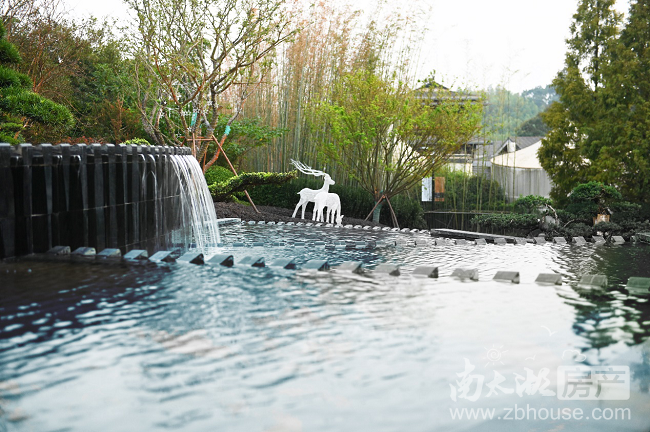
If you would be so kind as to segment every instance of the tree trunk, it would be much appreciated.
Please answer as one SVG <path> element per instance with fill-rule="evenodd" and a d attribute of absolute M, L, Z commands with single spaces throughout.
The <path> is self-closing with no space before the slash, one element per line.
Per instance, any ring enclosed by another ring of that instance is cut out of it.
<path fill-rule="evenodd" d="M 379 223 L 380 218 L 380 214 L 383 203 L 381 203 L 375 207 L 375 209 L 373 212 L 373 222 L 375 223 Z"/>

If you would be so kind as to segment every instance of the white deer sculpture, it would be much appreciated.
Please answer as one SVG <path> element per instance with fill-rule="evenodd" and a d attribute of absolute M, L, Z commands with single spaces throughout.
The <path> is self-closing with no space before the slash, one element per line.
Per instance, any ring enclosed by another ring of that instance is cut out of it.
<path fill-rule="evenodd" d="M 292 215 L 294 219 L 299 208 L 302 207 L 302 214 L 301 219 L 305 219 L 305 211 L 309 202 L 314 202 L 316 195 L 322 192 L 328 193 L 329 189 L 329 186 L 335 184 L 335 183 L 328 174 L 322 171 L 315 170 L 298 161 L 291 159 L 291 163 L 302 173 L 318 177 L 323 176 L 324 178 L 324 183 L 320 190 L 315 190 L 307 188 L 302 189 L 299 193 L 300 199 Z M 314 213 L 315 215 L 315 208 Z"/>
<path fill-rule="evenodd" d="M 341 207 L 340 199 L 338 195 L 334 193 L 320 192 L 315 196 L 315 204 L 313 216 L 312 220 L 334 224 L 340 219 Z M 324 207 L 327 207 L 327 213 L 324 221 L 323 215 Z"/>

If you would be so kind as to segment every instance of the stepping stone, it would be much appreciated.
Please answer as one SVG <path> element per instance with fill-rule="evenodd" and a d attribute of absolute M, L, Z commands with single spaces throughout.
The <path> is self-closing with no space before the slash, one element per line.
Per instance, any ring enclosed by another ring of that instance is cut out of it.
<path fill-rule="evenodd" d="M 357 229 L 361 229 L 364 228 L 360 225 L 355 225 L 354 228 Z"/>
<path fill-rule="evenodd" d="M 358 241 L 356 242 L 355 243 L 355 248 L 358 249 L 363 249 L 367 248 L 368 245 L 367 242 L 363 241 Z"/>
<path fill-rule="evenodd" d="M 424 247 L 429 245 L 429 241 L 428 240 L 420 239 L 416 239 L 415 242 L 415 246 L 418 247 Z"/>
<path fill-rule="evenodd" d="M 517 284 L 519 284 L 520 280 L 520 276 L 519 272 L 513 271 L 498 271 L 493 278 L 493 280 L 500 281 L 509 282 Z"/>
<path fill-rule="evenodd" d="M 409 228 L 408 228 L 404 228 L 399 231 L 404 232 L 406 233 L 411 231 L 410 230 Z"/>
<path fill-rule="evenodd" d="M 202 253 L 194 251 L 189 251 L 177 259 L 178 262 L 182 262 L 200 265 L 205 264 L 204 257 Z"/>
<path fill-rule="evenodd" d="M 295 225 L 295 223 L 293 222 L 287 222 L 286 225 Z"/>
<path fill-rule="evenodd" d="M 106 248 L 96 255 L 98 259 L 99 258 L 106 258 L 104 259 L 113 258 L 121 258 L 121 253 L 120 249 L 112 248 Z"/>
<path fill-rule="evenodd" d="M 565 238 L 563 237 L 554 237 L 553 240 L 554 243 L 557 244 L 567 244 L 567 242 Z"/>
<path fill-rule="evenodd" d="M 145 250 L 139 250 L 135 249 L 137 250 L 132 250 L 128 252 L 128 253 L 124 255 L 123 259 L 129 261 L 142 260 L 146 260 L 148 257 L 148 252 Z"/>
<path fill-rule="evenodd" d="M 338 271 L 347 272 L 349 272 L 359 274 L 363 273 L 362 262 L 360 261 L 347 261 L 342 263 L 338 266 L 334 268 Z"/>
<path fill-rule="evenodd" d="M 612 236 L 611 238 L 611 242 L 615 244 L 623 244 L 625 243 L 625 239 L 621 236 Z"/>
<path fill-rule="evenodd" d="M 242 242 L 236 242 L 231 246 L 236 247 L 245 247 L 245 244 Z"/>
<path fill-rule="evenodd" d="M 256 221 L 248 221 L 248 225 L 255 225 L 256 223 Z"/>
<path fill-rule="evenodd" d="M 345 225 L 344 224 L 343 228 L 349 229 L 353 228 L 353 225 L 349 224 Z"/>
<path fill-rule="evenodd" d="M 468 280 L 478 281 L 479 279 L 478 270 L 476 269 L 470 269 L 458 268 L 453 271 L 453 272 L 451 276 L 463 280 L 470 279 Z"/>
<path fill-rule="evenodd" d="M 47 251 L 48 256 L 49 255 L 70 255 L 72 249 L 68 246 L 56 246 Z"/>
<path fill-rule="evenodd" d="M 505 238 L 495 238 L 494 241 L 495 244 L 499 245 L 503 245 L 507 244 L 507 242 Z"/>
<path fill-rule="evenodd" d="M 303 226 L 306 224 L 302 222 L 298 222 L 294 225 L 299 226 Z"/>
<path fill-rule="evenodd" d="M 546 242 L 545 238 L 543 237 L 535 237 L 534 239 L 534 243 L 537 244 L 545 244 Z"/>
<path fill-rule="evenodd" d="M 245 257 L 240 260 L 239 259 L 239 264 L 243 266 L 261 267 L 265 267 L 265 262 L 264 257 L 258 256 L 245 256 Z"/>
<path fill-rule="evenodd" d="M 541 284 L 562 285 L 562 276 L 558 274 L 554 273 L 542 273 L 540 274 L 539 274 L 535 281 L 536 283 Z"/>
<path fill-rule="evenodd" d="M 418 233 L 421 231 L 418 229 L 412 229 L 411 232 L 414 233 Z"/>
<path fill-rule="evenodd" d="M 600 275 L 583 275 L 580 280 L 578 285 L 583 286 L 592 287 L 603 288 L 607 287 L 608 283 L 607 275 Z"/>
<path fill-rule="evenodd" d="M 448 242 L 444 239 L 437 238 L 436 240 L 435 238 L 435 245 L 438 246 L 444 246 L 448 245 Z"/>
<path fill-rule="evenodd" d="M 268 222 L 267 225 L 276 225 L 276 222 L 272 221 L 270 222 Z"/>
<path fill-rule="evenodd" d="M 438 267 L 436 266 L 418 266 L 413 270 L 412 275 L 414 276 L 430 278 L 438 278 Z"/>
<path fill-rule="evenodd" d="M 293 257 L 286 257 L 282 258 L 278 258 L 273 261 L 269 264 L 269 267 L 279 267 L 281 268 L 294 270 L 296 269 L 296 265 L 295 258 Z"/>
<path fill-rule="evenodd" d="M 324 248 L 326 245 L 327 244 L 323 241 L 316 241 L 314 244 L 315 247 L 320 248 Z"/>
<path fill-rule="evenodd" d="M 253 242 L 252 245 L 254 247 L 263 247 L 265 244 L 262 242 Z"/>
<path fill-rule="evenodd" d="M 319 222 L 320 223 L 317 223 L 313 226 L 318 227 L 324 226 L 323 225 L 323 223 Z"/>
<path fill-rule="evenodd" d="M 515 238 L 515 244 L 518 245 L 523 245 L 527 244 L 527 240 L 524 238 L 517 238 L 519 237 Z"/>
<path fill-rule="evenodd" d="M 227 267 L 233 267 L 234 263 L 234 259 L 233 255 L 225 254 L 217 254 L 210 258 L 207 262 L 208 264 L 215 265 L 219 265 Z"/>
<path fill-rule="evenodd" d="M 377 231 L 378 231 L 382 229 L 381 227 L 377 226 L 376 226 L 371 229 Z"/>
<path fill-rule="evenodd" d="M 285 222 L 281 221 L 277 222 L 277 225 L 285 225 Z"/>
<path fill-rule="evenodd" d="M 260 225 L 264 225 L 267 223 L 264 221 L 258 221 L 257 224 Z"/>
<path fill-rule="evenodd" d="M 302 267 L 303 270 L 310 270 L 325 271 L 329 270 L 329 263 L 325 260 L 308 260 Z"/>
<path fill-rule="evenodd" d="M 386 274 L 393 276 L 399 276 L 400 274 L 399 268 L 396 265 L 384 263 L 385 264 L 379 264 L 374 270 L 375 273 Z"/>
<path fill-rule="evenodd" d="M 294 245 L 294 247 L 306 247 L 306 243 L 304 242 L 295 242 Z"/>
<path fill-rule="evenodd" d="M 310 222 L 311 223 L 306 223 L 305 226 L 313 226 L 314 224 Z"/>
<path fill-rule="evenodd" d="M 91 256 L 95 256 L 96 252 L 95 248 L 89 247 L 80 247 L 73 251 L 72 254 L 74 256 L 85 256 L 83 257 Z"/>
<path fill-rule="evenodd" d="M 577 236 L 572 238 L 572 243 L 574 244 L 581 245 L 585 245 L 586 243 L 586 242 L 585 238 L 581 236 Z"/>
<path fill-rule="evenodd" d="M 634 242 L 635 241 L 637 241 L 645 243 L 650 243 L 650 233 L 646 233 L 648 232 L 644 233 L 638 233 L 634 236 L 635 238 Z"/>
<path fill-rule="evenodd" d="M 469 243 L 464 239 L 456 239 L 455 242 L 456 245 L 466 245 Z"/>
<path fill-rule="evenodd" d="M 603 236 L 592 236 L 592 241 L 595 243 L 605 243 L 605 240 Z"/>
<path fill-rule="evenodd" d="M 487 244 L 486 239 L 480 238 L 478 239 L 476 239 L 475 242 L 476 245 L 485 245 Z"/>
<path fill-rule="evenodd" d="M 392 229 L 389 227 L 384 227 L 383 226 L 382 231 L 389 231 Z"/>
<path fill-rule="evenodd" d="M 363 226 L 363 229 L 365 230 L 369 230 L 373 227 L 369 226 Z"/>
<path fill-rule="evenodd" d="M 279 247 L 285 246 L 285 242 L 274 242 L 273 241 L 272 246 Z"/>
<path fill-rule="evenodd" d="M 395 232 L 399 232 L 401 230 L 398 228 L 393 228 L 389 231 Z"/>
<path fill-rule="evenodd" d="M 642 277 L 630 277 L 626 285 L 626 289 L 631 293 L 637 295 L 650 295 L 650 278 Z"/>

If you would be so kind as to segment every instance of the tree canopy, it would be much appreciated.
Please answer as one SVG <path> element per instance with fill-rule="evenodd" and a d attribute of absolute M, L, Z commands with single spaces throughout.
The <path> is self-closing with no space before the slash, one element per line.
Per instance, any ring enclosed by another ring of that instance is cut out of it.
<path fill-rule="evenodd" d="M 574 17 L 564 68 L 552 82 L 560 98 L 542 116 L 550 130 L 539 151 L 540 162 L 554 182 L 553 197 L 564 202 L 570 191 L 579 184 L 595 181 L 613 185 L 629 200 L 639 202 L 650 202 L 650 138 L 647 133 L 650 111 L 650 49 L 650 32 L 647 25 L 650 15 L 649 5 L 642 1 L 632 1 L 628 21 L 623 23 L 621 15 L 614 10 L 614 0 L 582 0 Z"/>
<path fill-rule="evenodd" d="M 403 82 L 393 83 L 376 75 L 372 70 L 363 69 L 347 74 L 336 84 L 331 101 L 321 101 L 314 105 L 315 116 L 319 125 L 329 131 L 331 139 L 319 141 L 320 149 L 327 159 L 341 168 L 377 201 L 384 195 L 389 198 L 413 187 L 434 170 L 440 168 L 450 156 L 479 131 L 482 105 L 466 101 L 439 88 L 420 89 L 416 92 Z M 437 103 L 428 103 L 435 99 Z"/>
<path fill-rule="evenodd" d="M 10 43 L 6 38 L 6 32 L 4 24 L 0 21 L 0 141 L 11 143 L 22 141 L 21 132 L 32 123 L 40 123 L 52 127 L 65 129 L 73 125 L 73 118 L 68 109 L 31 91 L 32 83 L 31 79 L 25 74 L 18 72 L 14 69 L 22 60 L 20 55 L 14 44 Z"/>

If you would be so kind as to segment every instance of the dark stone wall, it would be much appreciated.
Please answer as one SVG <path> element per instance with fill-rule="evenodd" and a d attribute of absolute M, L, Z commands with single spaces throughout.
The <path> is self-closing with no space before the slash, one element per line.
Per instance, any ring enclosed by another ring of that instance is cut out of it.
<path fill-rule="evenodd" d="M 74 249 L 82 246 L 95 247 L 98 251 L 107 248 L 119 248 L 123 253 L 134 248 L 149 249 L 169 245 L 170 233 L 179 228 L 180 184 L 170 159 L 175 155 L 189 155 L 192 151 L 188 148 L 101 144 L 81 145 L 22 144 L 17 146 L 0 143 L 0 259 L 11 257 L 44 252 L 57 245 L 67 245 Z"/>

